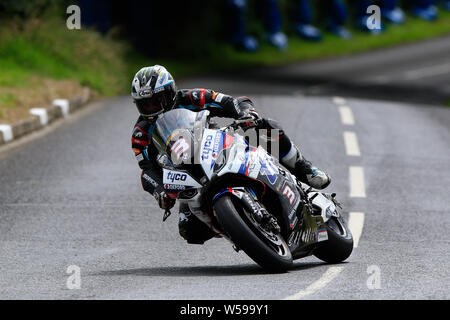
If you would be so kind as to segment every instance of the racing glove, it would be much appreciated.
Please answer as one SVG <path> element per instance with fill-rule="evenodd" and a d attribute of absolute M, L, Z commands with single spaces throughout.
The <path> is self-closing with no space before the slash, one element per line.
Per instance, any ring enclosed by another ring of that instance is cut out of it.
<path fill-rule="evenodd" d="M 169 197 L 165 191 L 163 191 L 159 192 L 155 191 L 154 196 L 159 205 L 160 208 L 166 210 L 170 210 L 175 204 L 176 200 L 173 199 Z"/>
<path fill-rule="evenodd" d="M 243 96 L 244 97 L 239 97 L 235 100 L 237 100 L 240 111 L 240 115 L 238 119 L 238 122 L 242 123 L 241 127 L 245 128 L 246 126 L 251 127 L 253 127 L 261 123 L 262 119 L 263 120 L 255 109 L 253 103 L 250 99 L 250 98 Z"/>

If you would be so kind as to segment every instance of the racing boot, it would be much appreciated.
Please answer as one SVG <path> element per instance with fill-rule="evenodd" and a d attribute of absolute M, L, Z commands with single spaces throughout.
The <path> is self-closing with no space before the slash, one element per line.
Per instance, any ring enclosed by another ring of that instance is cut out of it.
<path fill-rule="evenodd" d="M 298 149 L 295 145 L 291 143 L 291 148 L 288 153 L 284 157 L 280 158 L 280 162 L 294 174 L 301 182 L 305 183 L 314 188 L 320 190 L 325 188 L 331 183 L 331 179 L 324 171 L 312 165 L 312 163 L 304 158 Z"/>

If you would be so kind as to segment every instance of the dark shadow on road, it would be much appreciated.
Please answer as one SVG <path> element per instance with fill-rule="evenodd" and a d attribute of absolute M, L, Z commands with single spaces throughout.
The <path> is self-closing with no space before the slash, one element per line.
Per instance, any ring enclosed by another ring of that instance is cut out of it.
<path fill-rule="evenodd" d="M 110 276 L 138 276 L 161 277 L 186 277 L 219 276 L 240 276 L 263 275 L 270 275 L 271 273 L 267 272 L 256 264 L 244 264 L 246 265 L 218 266 L 204 266 L 168 267 L 161 267 L 141 268 L 103 271 L 95 273 L 91 273 L 91 275 Z M 321 262 L 307 263 L 298 262 L 294 264 L 293 268 L 289 271 L 300 271 L 323 266 L 326 264 Z"/>
<path fill-rule="evenodd" d="M 250 71 L 245 74 L 231 75 L 225 74 L 213 76 L 207 79 L 212 81 L 219 79 L 222 85 L 221 90 L 227 92 L 250 95 L 262 94 L 281 95 L 301 94 L 307 96 L 331 96 L 336 95 L 357 98 L 391 101 L 420 104 L 429 105 L 438 105 L 442 106 L 450 100 L 450 92 L 441 86 L 422 84 L 391 83 L 387 84 L 381 84 L 370 82 L 362 82 L 354 79 L 350 80 L 342 78 L 329 76 L 329 77 L 299 74 L 288 74 L 272 72 L 270 68 L 254 71 Z M 246 92 L 242 92 L 242 88 L 246 88 Z"/>

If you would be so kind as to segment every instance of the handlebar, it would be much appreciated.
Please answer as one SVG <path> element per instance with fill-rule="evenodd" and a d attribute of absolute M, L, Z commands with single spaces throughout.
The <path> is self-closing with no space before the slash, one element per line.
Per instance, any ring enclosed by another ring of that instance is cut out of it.
<path fill-rule="evenodd" d="M 240 119 L 236 120 L 226 128 L 237 129 L 241 128 L 244 129 L 248 129 L 252 128 L 257 127 L 261 124 L 263 120 L 261 119 L 253 119 L 248 118 L 244 119 Z"/>

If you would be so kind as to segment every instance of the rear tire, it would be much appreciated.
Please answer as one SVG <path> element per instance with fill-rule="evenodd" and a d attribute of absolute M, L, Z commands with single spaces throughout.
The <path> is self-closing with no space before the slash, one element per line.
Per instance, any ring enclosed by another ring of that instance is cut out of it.
<path fill-rule="evenodd" d="M 217 217 L 225 232 L 237 246 L 241 249 L 253 260 L 266 270 L 272 272 L 285 272 L 292 266 L 293 262 L 291 253 L 287 245 L 281 235 L 275 235 L 282 241 L 277 253 L 274 248 L 269 245 L 268 240 L 264 241 L 264 236 L 258 232 L 251 224 L 247 217 L 241 217 L 232 200 L 230 195 L 225 194 L 217 200 L 214 206 Z M 241 209 L 243 216 L 245 214 Z"/>
<path fill-rule="evenodd" d="M 346 223 L 342 217 L 337 218 L 332 216 L 326 223 L 326 227 L 328 235 L 328 239 L 322 243 L 314 250 L 313 254 L 318 258 L 328 263 L 339 263 L 345 260 L 349 257 L 352 252 L 353 248 L 353 238 L 351 233 Z"/>

